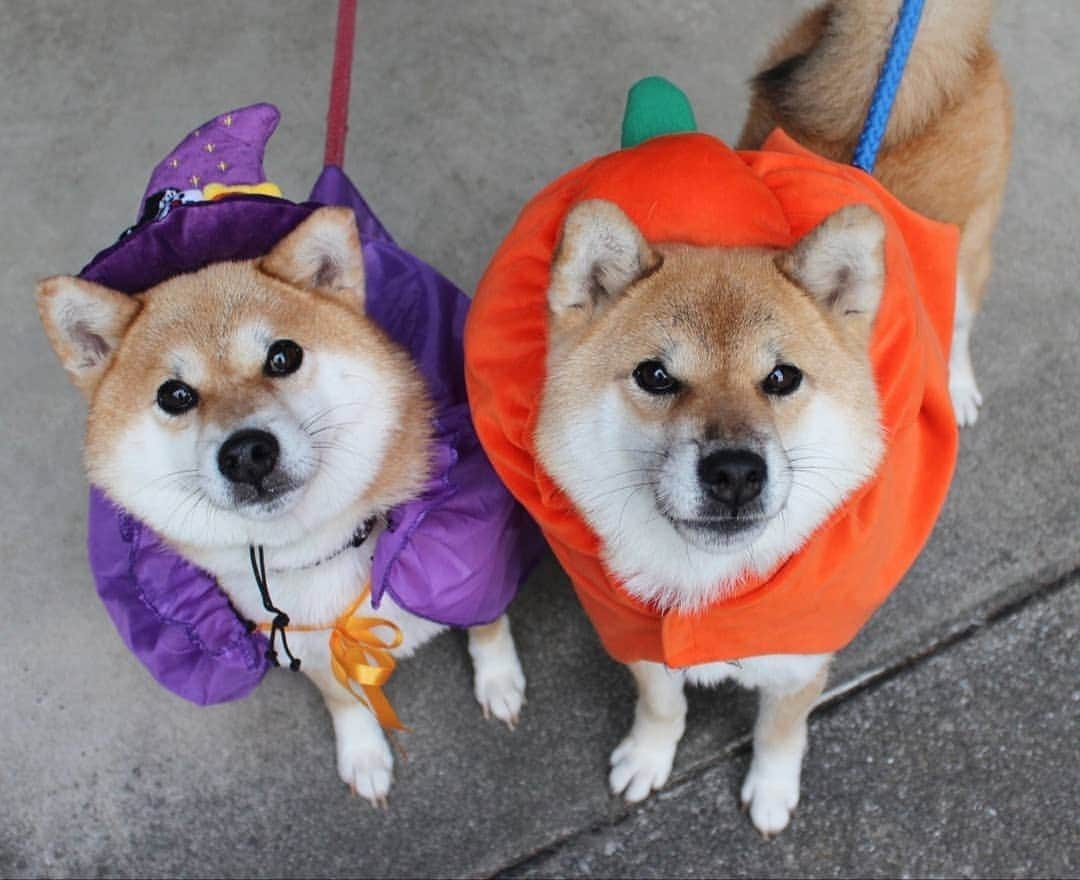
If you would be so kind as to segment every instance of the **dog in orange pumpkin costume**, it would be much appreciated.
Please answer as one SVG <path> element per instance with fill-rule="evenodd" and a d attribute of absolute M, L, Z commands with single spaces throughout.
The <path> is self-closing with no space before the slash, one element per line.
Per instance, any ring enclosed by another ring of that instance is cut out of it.
<path fill-rule="evenodd" d="M 965 291 L 981 294 L 1008 155 L 1009 114 L 1006 89 L 985 38 L 987 15 L 977 2 L 960 12 L 930 0 L 878 168 L 891 192 L 862 173 L 807 152 L 782 133 L 773 133 L 758 152 L 737 153 L 705 134 L 674 134 L 589 162 L 551 184 L 530 202 L 491 263 L 474 301 L 466 341 L 470 397 L 478 432 L 502 479 L 539 521 L 609 653 L 630 667 L 640 690 L 632 729 L 612 755 L 611 788 L 634 802 L 666 782 L 685 723 L 684 683 L 710 685 L 728 678 L 762 691 L 752 764 L 741 793 L 756 828 L 768 835 L 784 829 L 797 802 L 808 712 L 822 691 L 831 654 L 849 642 L 915 560 L 943 503 L 956 454 L 956 421 L 972 422 L 979 398 L 967 355 L 967 332 L 974 309 Z M 865 82 L 867 92 L 852 117 L 864 112 L 897 7 L 895 0 L 848 0 L 812 13 L 776 51 L 759 79 L 742 144 L 756 147 L 772 123 L 790 124 L 795 136 L 834 159 L 856 136 L 841 113 L 823 114 L 817 130 L 792 105 L 802 93 L 852 101 L 851 84 Z M 984 148 L 952 162 L 950 132 L 960 125 Z"/>

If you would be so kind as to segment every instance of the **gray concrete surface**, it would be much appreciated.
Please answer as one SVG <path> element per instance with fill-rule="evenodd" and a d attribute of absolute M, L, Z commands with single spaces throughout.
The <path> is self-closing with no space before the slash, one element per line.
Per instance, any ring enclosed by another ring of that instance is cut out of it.
<path fill-rule="evenodd" d="M 812 722 L 802 801 L 788 830 L 764 844 L 736 807 L 741 778 L 749 764 L 749 750 L 676 784 L 620 822 L 584 832 L 506 873 L 512 877 L 661 877 L 899 877 L 1076 876 L 1080 868 L 1080 843 L 1076 840 L 1080 792 L 1075 765 L 1080 702 L 1074 647 L 1080 632 L 1080 580 L 995 622 L 992 626 L 901 671 L 882 684 L 816 713 Z"/>
<path fill-rule="evenodd" d="M 556 844 L 566 873 L 606 873 L 583 831 L 611 826 L 612 841 L 637 822 L 686 829 L 687 871 L 709 873 L 701 829 L 714 819 L 721 857 L 726 829 L 742 842 L 737 860 L 723 861 L 718 855 L 713 872 L 901 873 L 902 863 L 875 856 L 862 842 L 869 817 L 833 812 L 833 797 L 810 801 L 789 839 L 766 846 L 715 802 L 715 793 L 731 793 L 743 761 L 735 746 L 747 732 L 754 712 L 746 693 L 695 694 L 671 796 L 633 812 L 607 796 L 604 785 L 606 757 L 631 718 L 631 687 L 623 671 L 604 657 L 564 578 L 548 558 L 511 609 L 530 686 L 526 715 L 515 734 L 483 722 L 472 700 L 462 639 L 450 635 L 404 664 L 390 688 L 397 709 L 413 728 L 387 814 L 352 798 L 336 778 L 329 721 L 317 696 L 300 678 L 276 673 L 243 703 L 198 710 L 158 688 L 125 651 L 93 592 L 84 552 L 85 483 L 79 458 L 84 410 L 40 333 L 31 284 L 40 275 L 76 271 L 131 220 L 150 167 L 190 128 L 227 108 L 259 100 L 275 101 L 284 113 L 266 161 L 288 196 L 302 197 L 319 169 L 335 6 L 327 0 L 45 0 L 0 2 L 0 179 L 9 209 L 0 215 L 0 356 L 8 391 L 0 408 L 0 554 L 6 569 L 2 638 L 8 683 L 0 716 L 0 875 L 117 876 L 491 875 Z M 972 625 L 1075 571 L 1080 563 L 1080 306 L 1076 238 L 1080 184 L 1071 169 L 1080 135 L 1072 95 L 1080 81 L 1080 7 L 1071 0 L 1001 1 L 994 31 L 1015 92 L 1015 158 L 986 314 L 979 321 L 973 347 L 986 404 L 977 428 L 964 433 L 961 462 L 944 517 L 903 586 L 838 661 L 834 686 L 857 681 L 871 672 L 896 669 L 896 697 L 847 695 L 821 724 L 827 742 L 858 744 L 851 756 L 816 748 L 806 770 L 826 790 L 830 773 L 848 774 L 853 790 L 836 810 L 877 803 L 886 828 L 926 828 L 924 812 L 966 810 L 954 772 L 924 747 L 925 725 L 913 726 L 888 700 L 950 686 L 949 665 L 907 672 L 910 658 L 933 652 Z M 805 2 L 704 2 L 704 0 L 362 1 L 346 167 L 395 236 L 469 290 L 523 202 L 559 172 L 614 146 L 629 83 L 650 72 L 679 81 L 691 96 L 702 127 L 731 139 L 742 122 L 746 77 L 770 40 Z M 1032 781 L 1031 767 L 995 761 L 997 793 L 1011 792 L 1030 839 L 1022 861 L 997 843 L 994 824 L 971 821 L 949 831 L 960 855 L 952 862 L 909 862 L 910 873 L 1076 874 L 1075 804 L 1024 796 Z M 1034 665 L 1027 683 L 1046 698 L 991 686 L 1004 650 L 976 628 L 960 650 L 983 697 L 978 723 L 1009 735 L 1018 717 L 1011 709 L 1072 706 L 1058 727 L 1024 728 L 1045 740 L 1032 757 L 1076 754 L 1075 660 Z M 617 863 L 630 873 L 659 873 L 672 857 L 671 840 Z M 893 758 L 897 776 L 852 776 L 859 757 Z M 959 730 L 969 723 L 958 700 L 935 703 Z M 1076 620 L 1076 601 L 1053 604 L 1063 619 Z M 700 810 L 700 826 L 679 822 L 680 809 Z M 906 797 L 886 797 L 889 780 L 902 780 Z M 827 829 L 829 849 L 800 829 Z"/>

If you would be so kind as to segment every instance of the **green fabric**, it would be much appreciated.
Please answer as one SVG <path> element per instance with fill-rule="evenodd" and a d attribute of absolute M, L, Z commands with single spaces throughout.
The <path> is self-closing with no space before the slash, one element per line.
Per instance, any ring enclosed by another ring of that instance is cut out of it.
<path fill-rule="evenodd" d="M 623 121 L 621 144 L 623 148 L 633 147 L 648 139 L 661 135 L 697 131 L 697 125 L 690 102 L 684 92 L 668 80 L 658 75 L 642 79 L 632 86 L 628 94 L 626 109 Z"/>

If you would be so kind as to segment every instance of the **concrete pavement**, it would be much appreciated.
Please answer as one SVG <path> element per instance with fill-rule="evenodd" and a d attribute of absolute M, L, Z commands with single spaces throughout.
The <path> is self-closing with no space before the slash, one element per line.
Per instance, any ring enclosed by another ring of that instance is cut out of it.
<path fill-rule="evenodd" d="M 401 667 L 390 689 L 396 707 L 413 728 L 386 814 L 352 798 L 335 775 L 331 726 L 317 694 L 299 678 L 276 672 L 243 703 L 199 710 L 162 691 L 125 650 L 94 593 L 85 558 L 85 483 L 78 453 L 85 409 L 46 344 L 32 304 L 34 279 L 76 270 L 132 220 L 150 167 L 192 126 L 222 110 L 260 100 L 278 103 L 284 118 L 267 155 L 267 169 L 291 198 L 305 195 L 320 166 L 334 14 L 329 0 L 190 2 L 102 0 L 5 0 L 0 38 L 0 177 L 9 207 L 0 217 L 3 370 L 8 382 L 0 422 L 0 553 L 7 575 L 0 631 L 8 675 L 0 737 L 5 796 L 0 811 L 0 874 L 20 876 L 475 876 L 511 870 L 541 874 L 1075 875 L 1077 871 L 1075 754 L 1078 729 L 1075 644 L 1080 536 L 1080 305 L 1076 237 L 1080 184 L 1071 170 L 1080 133 L 1071 96 L 1080 78 L 1080 7 L 1070 0 L 1000 3 L 994 32 L 1014 89 L 1017 123 L 1013 169 L 988 302 L 974 338 L 974 361 L 986 402 L 979 424 L 963 435 L 961 461 L 947 507 L 928 548 L 905 582 L 834 667 L 833 687 L 889 675 L 876 690 L 845 693 L 815 721 L 801 813 L 779 842 L 759 842 L 733 802 L 754 700 L 738 692 L 695 693 L 673 785 L 643 807 L 631 811 L 605 793 L 606 757 L 630 723 L 632 689 L 626 674 L 605 657 L 553 560 L 547 558 L 510 611 L 529 684 L 529 705 L 516 733 L 483 721 L 472 699 L 463 639 L 446 635 Z M 805 3 L 614 0 L 447 3 L 436 0 L 362 0 L 346 168 L 397 239 L 469 290 L 526 198 L 560 172 L 616 145 L 625 90 L 637 77 L 660 72 L 687 89 L 702 128 L 733 139 L 741 125 L 748 76 L 767 44 Z M 977 625 L 1036 593 L 1044 597 L 985 628 Z M 975 805 L 1012 804 L 1007 828 Z M 887 772 L 865 774 L 859 761 L 891 759 Z"/>
<path fill-rule="evenodd" d="M 792 825 L 776 839 L 763 844 L 735 805 L 750 755 L 749 746 L 673 784 L 643 807 L 612 823 L 586 829 L 511 868 L 504 876 L 681 877 L 739 876 L 744 877 L 899 877 L 1076 876 L 1080 866 L 1076 827 L 1080 796 L 1074 771 L 1080 699 L 1073 645 L 1080 632 L 1080 582 L 1073 580 L 999 617 L 994 623 L 899 669 L 863 691 L 816 711 L 812 725 L 810 752 L 803 777 L 803 797 Z"/>

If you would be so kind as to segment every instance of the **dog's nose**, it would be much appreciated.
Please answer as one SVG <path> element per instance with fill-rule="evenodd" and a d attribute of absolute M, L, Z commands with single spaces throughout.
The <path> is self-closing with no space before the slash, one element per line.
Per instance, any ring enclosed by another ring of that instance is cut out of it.
<path fill-rule="evenodd" d="M 766 461 L 759 455 L 746 449 L 714 451 L 700 460 L 698 466 L 698 477 L 711 498 L 733 507 L 737 507 L 756 499 L 763 489 L 767 473 Z"/>
<path fill-rule="evenodd" d="M 254 429 L 245 429 L 236 432 L 226 439 L 219 450 L 218 457 L 219 471 L 229 480 L 236 483 L 243 483 L 257 486 L 274 468 L 278 460 L 280 449 L 278 441 L 274 435 L 266 431 Z"/>

